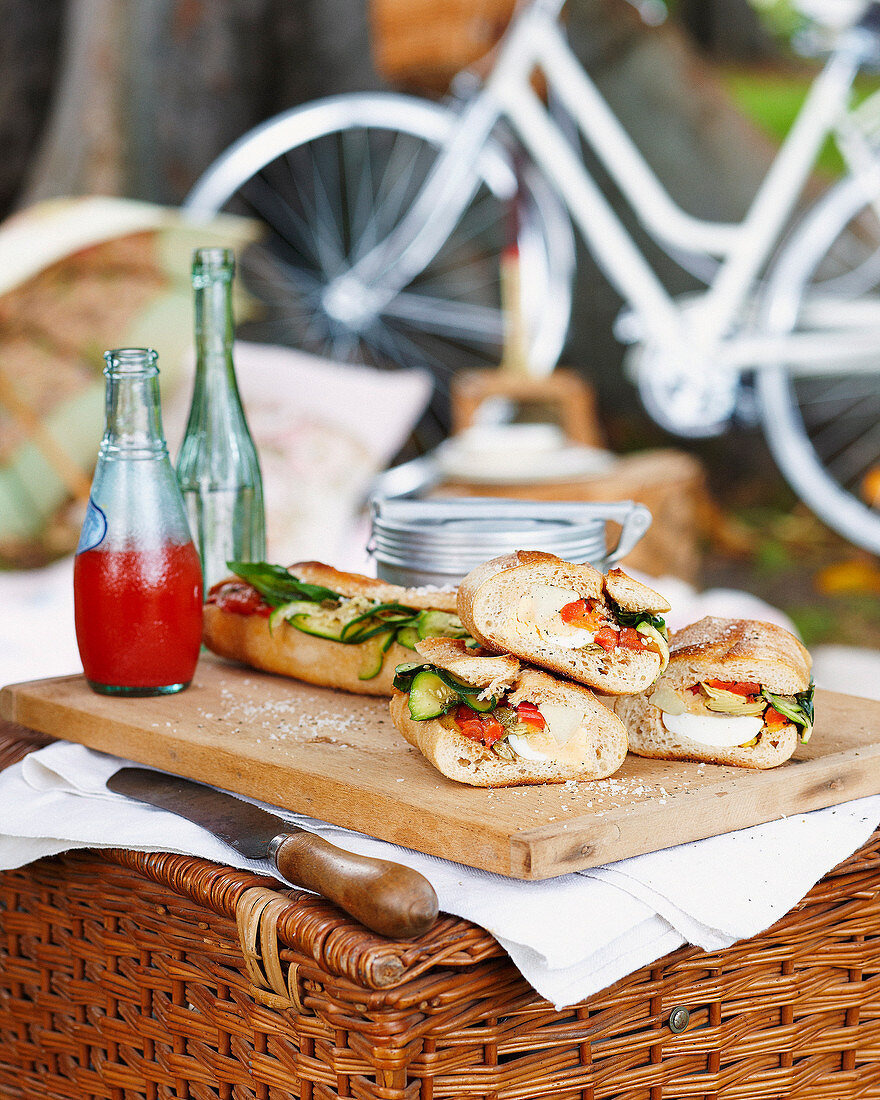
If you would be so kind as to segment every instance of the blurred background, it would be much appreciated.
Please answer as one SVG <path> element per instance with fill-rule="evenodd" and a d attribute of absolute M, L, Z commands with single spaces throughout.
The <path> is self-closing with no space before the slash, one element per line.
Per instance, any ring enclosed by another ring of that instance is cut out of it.
<path fill-rule="evenodd" d="M 454 92 L 453 76 L 485 55 L 502 33 L 513 6 L 506 0 L 43 0 L 0 0 L 0 214 L 12 226 L 61 196 L 115 196 L 175 209 L 218 156 L 253 126 L 288 108 L 338 92 L 395 89 L 440 101 Z M 744 424 L 719 439 L 682 443 L 652 423 L 620 368 L 623 352 L 611 330 L 621 302 L 584 250 L 579 248 L 572 327 L 560 363 L 588 386 L 596 443 L 618 456 L 651 452 L 674 462 L 649 475 L 646 501 L 659 517 L 654 572 L 676 574 L 693 585 L 739 587 L 782 606 L 808 642 L 880 646 L 880 572 L 875 558 L 831 532 L 790 492 L 769 455 L 760 430 Z M 689 214 L 722 221 L 742 219 L 819 66 L 791 48 L 801 20 L 785 0 L 642 0 L 568 0 L 565 19 L 572 48 L 664 184 Z M 98 231 L 102 250 L 92 264 L 80 244 L 35 287 L 33 270 L 0 283 L 0 348 L 19 397 L 0 399 L 0 465 L 10 462 L 27 418 L 15 401 L 46 422 L 63 392 L 73 394 L 85 375 L 99 373 L 105 331 L 143 331 L 141 312 L 165 277 L 179 283 L 178 343 L 186 337 L 188 237 L 177 241 L 183 260 L 169 260 L 161 249 L 132 250 Z M 417 395 L 411 397 L 373 465 L 405 460 L 433 448 L 455 427 L 451 370 L 432 372 L 437 394 L 419 420 Z M 0 531 L 0 559 L 7 570 L 45 565 L 71 552 L 78 524 L 67 493 L 61 505 L 47 505 L 38 529 Z M 696 283 L 639 232 L 611 187 L 605 189 L 671 291 L 686 291 Z M 822 161 L 806 199 L 831 181 L 840 168 L 831 152 Z M 123 310 L 125 323 L 114 327 L 107 315 Z M 873 91 L 879 81 L 866 75 L 861 92 Z M 350 470 L 353 451 L 336 463 Z"/>

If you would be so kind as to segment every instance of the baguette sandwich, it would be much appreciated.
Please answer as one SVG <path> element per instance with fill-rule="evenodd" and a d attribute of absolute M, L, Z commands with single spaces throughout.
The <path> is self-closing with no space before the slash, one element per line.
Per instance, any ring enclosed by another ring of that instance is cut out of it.
<path fill-rule="evenodd" d="M 481 564 L 462 580 L 458 594 L 458 614 L 467 631 L 484 647 L 495 652 L 507 652 L 536 665 L 555 671 L 610 695 L 637 693 L 654 683 L 668 659 L 667 632 L 661 613 L 669 610 L 669 603 L 658 593 L 615 568 L 605 576 L 588 564 L 573 564 L 541 551 L 518 551 Z"/>
<path fill-rule="evenodd" d="M 626 757 L 626 734 L 621 721 L 584 686 L 560 680 L 543 671 L 524 667 L 511 655 L 484 655 L 483 651 L 470 651 L 463 640 L 432 638 L 415 643 L 419 659 L 399 666 L 394 681 L 395 691 L 391 701 L 391 718 L 402 735 L 448 778 L 477 787 L 502 787 L 605 778 L 617 770 Z"/>
<path fill-rule="evenodd" d="M 315 684 L 369 695 L 391 695 L 395 665 L 413 658 L 415 643 L 421 638 L 437 635 L 470 640 L 456 614 L 456 591 L 431 588 L 404 588 L 362 575 L 342 572 L 320 562 L 299 562 L 288 569 L 266 563 L 229 563 L 236 574 L 212 587 L 204 609 L 203 641 L 216 654 L 266 671 L 286 675 Z"/>
<path fill-rule="evenodd" d="M 813 717 L 813 691 L 810 654 L 794 636 L 777 625 L 758 621 L 722 619 L 707 617 L 672 635 L 668 667 L 655 685 L 644 694 L 616 699 L 613 707 L 627 729 L 630 750 L 637 755 L 666 759 L 683 759 L 761 769 L 775 767 L 790 758 L 799 742 L 810 739 Z"/>

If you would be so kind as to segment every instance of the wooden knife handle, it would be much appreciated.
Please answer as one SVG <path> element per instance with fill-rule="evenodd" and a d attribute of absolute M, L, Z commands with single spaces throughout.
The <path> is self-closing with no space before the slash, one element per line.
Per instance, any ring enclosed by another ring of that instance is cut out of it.
<path fill-rule="evenodd" d="M 438 899 L 432 886 L 420 873 L 402 865 L 345 851 L 319 836 L 303 830 L 292 833 L 282 841 L 275 852 L 274 859 L 280 873 L 291 882 L 314 891 L 331 900 L 370 929 L 391 938 L 408 939 L 424 933 L 433 925 L 438 913 Z"/>

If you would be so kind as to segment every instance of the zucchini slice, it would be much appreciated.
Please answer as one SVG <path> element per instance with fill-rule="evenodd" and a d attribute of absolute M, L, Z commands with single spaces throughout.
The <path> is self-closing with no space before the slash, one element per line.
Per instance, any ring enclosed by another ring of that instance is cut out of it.
<path fill-rule="evenodd" d="M 302 600 L 295 600 L 277 606 L 270 614 L 268 622 L 270 633 L 274 631 L 279 622 L 288 622 L 297 614 L 311 615 L 315 608 L 315 604 Z"/>
<path fill-rule="evenodd" d="M 387 636 L 377 635 L 360 644 L 362 653 L 360 670 L 357 678 L 362 681 L 371 679 L 378 675 L 383 666 L 385 655 L 393 639 L 393 634 L 389 633 Z"/>
<path fill-rule="evenodd" d="M 417 624 L 419 639 L 430 637 L 468 638 L 470 636 L 457 615 L 441 611 L 431 610 L 425 610 L 418 615 Z"/>
<path fill-rule="evenodd" d="M 345 623 L 334 617 L 312 613 L 299 613 L 294 615 L 288 620 L 292 626 L 304 633 L 331 640 L 341 641 L 341 634 Z"/>
<path fill-rule="evenodd" d="M 417 627 L 412 625 L 409 625 L 399 628 L 396 635 L 397 642 L 407 649 L 415 650 L 415 643 L 420 640 L 420 636 Z"/>
<path fill-rule="evenodd" d="M 462 701 L 458 691 L 446 684 L 434 670 L 425 670 L 416 674 L 410 687 L 408 704 L 411 717 L 417 721 L 438 717 Z"/>

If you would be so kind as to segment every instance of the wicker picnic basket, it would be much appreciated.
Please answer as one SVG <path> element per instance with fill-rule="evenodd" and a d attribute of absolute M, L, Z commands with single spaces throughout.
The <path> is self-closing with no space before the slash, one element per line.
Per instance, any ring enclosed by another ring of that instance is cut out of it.
<path fill-rule="evenodd" d="M 197 858 L 117 850 L 73 853 L 0 875 L 0 1097 L 40 1100 L 328 1100 L 449 1100 L 461 1098 L 591 1100 L 847 1100 L 880 1096 L 880 830 L 865 847 L 821 880 L 797 908 L 763 935 L 718 953 L 681 949 L 572 1008 L 557 1012 L 530 988 L 489 934 L 457 918 L 443 917 L 431 933 L 412 943 L 387 941 L 367 932 L 321 899 Z M 0 727 L 0 768 L 43 742 L 17 727 Z"/>
<path fill-rule="evenodd" d="M 377 70 L 392 83 L 428 92 L 442 92 L 455 73 L 482 58 L 499 40 L 514 11 L 516 0 L 370 0 L 369 11 L 372 52 Z"/>

